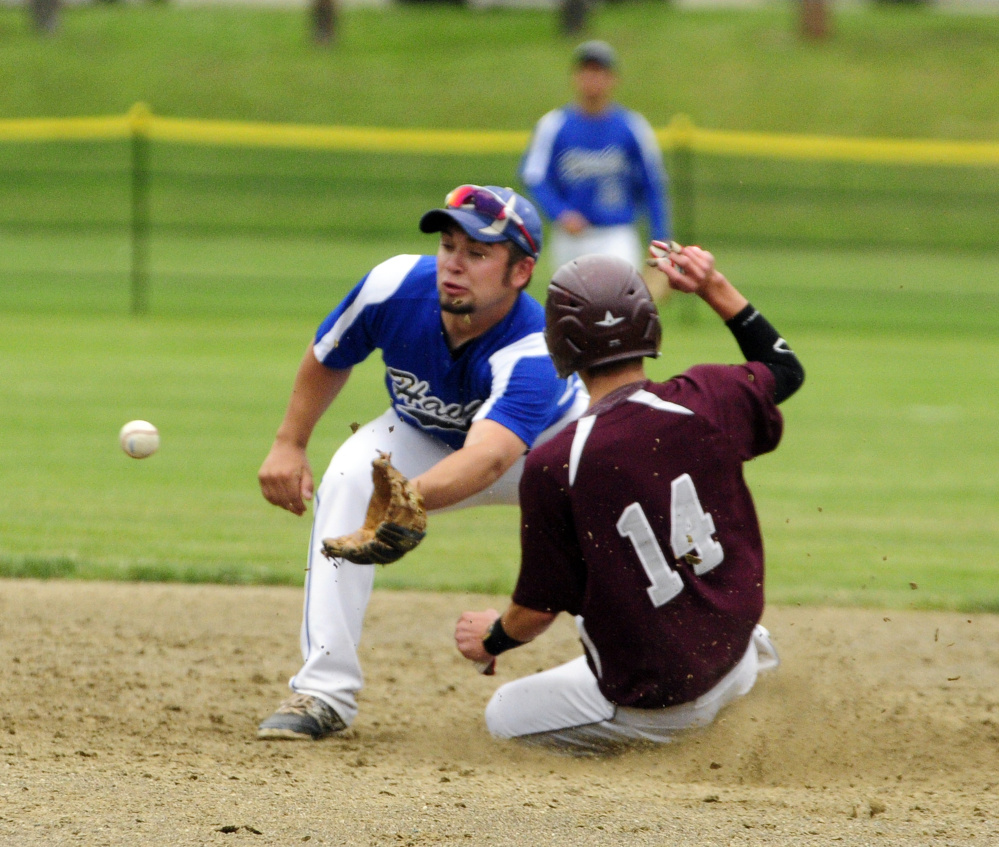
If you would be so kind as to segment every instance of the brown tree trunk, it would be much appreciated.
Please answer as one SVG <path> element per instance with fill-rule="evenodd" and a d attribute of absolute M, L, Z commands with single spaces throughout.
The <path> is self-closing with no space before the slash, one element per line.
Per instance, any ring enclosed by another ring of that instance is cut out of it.
<path fill-rule="evenodd" d="M 826 38 L 830 33 L 828 6 L 828 0 L 798 0 L 801 5 L 801 33 L 804 38 L 811 40 L 820 40 Z"/>
<path fill-rule="evenodd" d="M 586 25 L 588 6 L 588 0 L 560 0 L 559 9 L 559 29 L 562 34 L 573 35 L 582 31 Z"/>
<path fill-rule="evenodd" d="M 30 0 L 29 7 L 34 28 L 40 33 L 49 34 L 56 30 L 58 25 L 58 10 L 59 4 L 58 0 Z"/>
<path fill-rule="evenodd" d="M 313 36 L 315 41 L 320 44 L 331 44 L 335 41 L 337 18 L 335 0 L 314 0 L 312 9 L 313 29 Z"/>

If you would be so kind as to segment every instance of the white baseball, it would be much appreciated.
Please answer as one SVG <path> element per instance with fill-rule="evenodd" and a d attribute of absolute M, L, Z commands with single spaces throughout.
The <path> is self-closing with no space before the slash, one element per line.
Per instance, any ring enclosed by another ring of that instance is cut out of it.
<path fill-rule="evenodd" d="M 674 241 L 670 240 L 665 242 L 651 242 L 649 249 L 653 256 L 660 258 L 667 256 L 669 252 L 674 252 L 679 253 L 682 249 L 681 245 Z"/>
<path fill-rule="evenodd" d="M 141 459 L 149 456 L 156 452 L 160 445 L 160 437 L 157 428 L 152 424 L 143 420 L 135 420 L 123 425 L 119 435 L 119 442 L 123 451 L 133 458 Z"/>
<path fill-rule="evenodd" d="M 649 246 L 650 258 L 646 260 L 647 265 L 651 267 L 658 267 L 658 260 L 667 256 L 671 253 L 680 253 L 683 249 L 681 245 L 673 240 L 663 242 L 652 242 Z M 683 273 L 683 268 L 678 267 L 675 263 L 671 262 L 671 266 Z"/>

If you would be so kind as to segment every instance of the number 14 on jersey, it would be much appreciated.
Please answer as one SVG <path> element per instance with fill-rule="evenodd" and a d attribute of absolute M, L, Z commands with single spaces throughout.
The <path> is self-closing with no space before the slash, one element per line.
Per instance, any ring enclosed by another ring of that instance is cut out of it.
<path fill-rule="evenodd" d="M 715 526 L 712 516 L 703 510 L 690 474 L 683 474 L 672 481 L 670 516 L 671 531 L 670 546 L 675 558 L 682 559 L 691 564 L 696 575 L 706 574 L 723 561 L 724 553 L 721 544 L 714 539 Z M 662 551 L 649 522 L 640 504 L 636 501 L 625 508 L 616 524 L 620 535 L 630 540 L 651 584 L 647 591 L 655 607 L 662 606 L 680 593 L 684 587 L 681 577 L 670 565 Z"/>

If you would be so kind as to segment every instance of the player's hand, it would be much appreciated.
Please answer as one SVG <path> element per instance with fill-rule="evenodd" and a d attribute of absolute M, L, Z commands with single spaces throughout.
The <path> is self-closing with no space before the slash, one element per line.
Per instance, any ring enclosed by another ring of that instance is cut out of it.
<path fill-rule="evenodd" d="M 559 226 L 566 232 L 573 235 L 578 234 L 588 228 L 590 224 L 586 217 L 574 210 L 570 210 L 562 213 L 557 220 Z"/>
<path fill-rule="evenodd" d="M 715 257 L 711 253 L 696 246 L 688 246 L 682 247 L 674 242 L 653 241 L 649 249 L 650 256 L 649 265 L 657 268 L 666 275 L 671 289 L 684 293 L 700 294 L 707 286 L 725 280 L 715 268 Z M 664 250 L 666 255 L 660 255 Z"/>
<path fill-rule="evenodd" d="M 483 640 L 490 626 L 499 616 L 499 612 L 494 609 L 489 609 L 481 612 L 464 612 L 457 622 L 455 632 L 455 641 L 458 651 L 466 658 L 478 664 L 490 662 L 494 657 L 483 648 Z"/>
<path fill-rule="evenodd" d="M 274 505 L 298 515 L 304 514 L 306 510 L 306 501 L 312 500 L 314 481 L 305 448 L 294 444 L 278 440 L 273 445 L 258 473 L 258 478 L 262 493 L 266 500 Z"/>

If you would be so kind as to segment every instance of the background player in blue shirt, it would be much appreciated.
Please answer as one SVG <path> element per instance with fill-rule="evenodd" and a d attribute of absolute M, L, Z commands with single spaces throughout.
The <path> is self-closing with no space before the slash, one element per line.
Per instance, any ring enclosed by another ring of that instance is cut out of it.
<path fill-rule="evenodd" d="M 380 348 L 385 365 L 390 408 L 377 419 L 361 426 L 335 453 L 315 495 L 315 514 L 308 558 L 301 642 L 304 664 L 290 682 L 293 695 L 257 729 L 260 738 L 318 739 L 347 728 L 355 718 L 362 677 L 357 651 L 365 612 L 373 585 L 374 567 L 323 557 L 321 539 L 348 534 L 362 525 L 372 490 L 371 462 L 381 450 L 421 493 L 427 510 L 490 503 L 515 504 L 524 453 L 576 417 L 587 402 L 577 378 L 558 378 L 543 339 L 544 317 L 541 305 L 525 293 L 542 244 L 541 222 L 532 204 L 508 188 L 464 185 L 449 193 L 444 208 L 429 211 L 420 220 L 421 231 L 441 233 L 436 256 L 399 255 L 373 268 L 321 324 L 299 367 L 287 411 L 259 474 L 262 492 L 269 502 L 301 516 L 313 494 L 313 477 L 305 450 L 314 427 L 347 382 L 352 367 Z"/>
<path fill-rule="evenodd" d="M 662 155 L 652 128 L 643 116 L 620 106 L 612 100 L 617 81 L 617 58 L 612 47 L 603 41 L 587 41 L 575 49 L 573 80 L 577 102 L 547 113 L 538 121 L 520 167 L 520 176 L 531 197 L 554 224 L 550 250 L 555 268 L 579 256 L 594 253 L 619 256 L 644 272 L 644 239 L 639 235 L 638 224 L 647 215 L 651 240 L 666 240 L 672 236 Z"/>
<path fill-rule="evenodd" d="M 586 654 L 563 665 L 501 686 L 487 707 L 486 722 L 494 736 L 592 753 L 633 741 L 668 742 L 681 730 L 710 723 L 720 709 L 754 687 L 758 672 L 778 662 L 767 632 L 759 624 L 764 605 L 763 543 L 753 501 L 743 476 L 743 463 L 778 446 L 784 423 L 777 406 L 803 383 L 804 369 L 776 331 L 715 268 L 712 255 L 690 246 L 657 260 L 673 288 L 700 296 L 727 323 L 747 361 L 740 365 L 699 365 L 661 384 L 646 379 L 642 357 L 658 355 L 661 330 L 656 305 L 634 269 L 618 258 L 592 255 L 559 268 L 548 289 L 546 337 L 558 372 L 579 371 L 593 402 L 580 419 L 529 455 L 521 483 L 522 563 L 512 600 L 506 611 L 465 612 L 456 626 L 456 644 L 465 657 L 481 663 L 544 632 L 562 610 L 574 615 Z"/>

